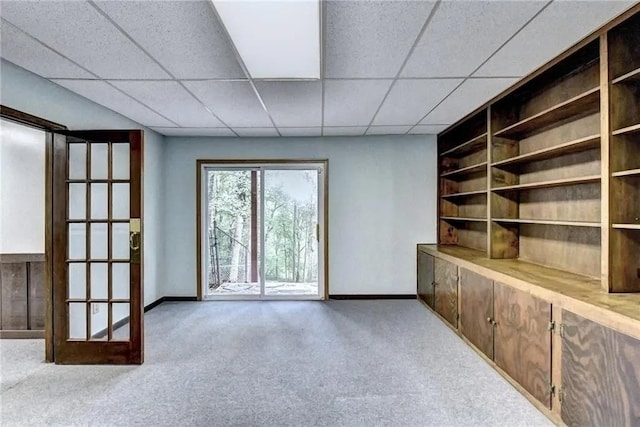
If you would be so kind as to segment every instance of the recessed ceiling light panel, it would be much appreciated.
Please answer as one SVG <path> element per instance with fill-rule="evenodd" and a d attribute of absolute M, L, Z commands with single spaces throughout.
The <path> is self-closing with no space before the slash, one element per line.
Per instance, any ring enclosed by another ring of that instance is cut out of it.
<path fill-rule="evenodd" d="M 239 54 L 252 78 L 267 79 L 320 79 L 320 7 L 319 0 L 285 0 L 281 1 L 265 0 L 212 0 L 216 10 L 227 30 Z"/>

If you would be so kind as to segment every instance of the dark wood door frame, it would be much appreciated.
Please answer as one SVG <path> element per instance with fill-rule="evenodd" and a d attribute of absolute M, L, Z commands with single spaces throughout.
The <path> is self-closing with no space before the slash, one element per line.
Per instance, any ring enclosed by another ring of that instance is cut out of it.
<path fill-rule="evenodd" d="M 48 362 L 54 362 L 53 311 L 52 262 L 53 235 L 52 231 L 53 219 L 53 205 L 52 201 L 53 189 L 53 146 L 54 132 L 62 132 L 69 129 L 65 126 L 3 105 L 0 105 L 0 118 L 19 123 L 23 125 L 42 130 L 46 132 L 45 147 L 45 157 L 46 161 L 45 168 L 45 260 L 45 360 Z"/>

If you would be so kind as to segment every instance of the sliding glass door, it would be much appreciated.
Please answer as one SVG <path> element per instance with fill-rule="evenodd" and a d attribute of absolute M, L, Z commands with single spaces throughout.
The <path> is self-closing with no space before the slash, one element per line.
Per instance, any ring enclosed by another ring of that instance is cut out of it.
<path fill-rule="evenodd" d="M 324 297 L 324 176 L 324 163 L 288 164 L 227 165 L 213 164 L 204 165 L 201 172 L 203 181 L 201 239 L 203 295 L 205 299 L 319 299 Z"/>

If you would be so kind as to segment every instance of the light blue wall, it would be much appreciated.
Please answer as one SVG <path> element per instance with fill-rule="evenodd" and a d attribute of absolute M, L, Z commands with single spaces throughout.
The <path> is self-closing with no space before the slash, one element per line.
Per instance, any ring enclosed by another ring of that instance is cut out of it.
<path fill-rule="evenodd" d="M 195 262 L 195 177 L 196 159 L 232 159 L 305 158 L 329 159 L 329 271 L 330 292 L 334 294 L 415 294 L 415 244 L 436 241 L 436 136 L 395 136 L 308 138 L 198 138 L 164 137 L 145 128 L 144 191 L 145 255 L 145 305 L 164 295 L 196 295 Z M 72 129 L 143 128 L 139 124 L 12 64 L 1 61 L 0 103 L 63 124 Z"/>
<path fill-rule="evenodd" d="M 430 136 L 388 136 L 309 138 L 258 138 L 252 139 L 167 137 L 165 150 L 166 196 L 165 200 L 166 232 L 165 259 L 172 261 L 165 264 L 166 295 L 196 296 L 196 159 L 329 159 L 329 290 L 331 294 L 416 294 L 416 244 L 436 242 L 436 137 Z"/>
<path fill-rule="evenodd" d="M 162 160 L 165 142 L 163 136 L 123 116 L 2 59 L 0 65 L 0 104 L 64 125 L 73 130 L 86 129 L 144 129 L 145 135 L 144 160 L 144 277 L 145 305 L 163 296 L 159 282 L 161 277 L 160 270 L 162 264 L 163 202 L 164 193 L 163 186 Z"/>

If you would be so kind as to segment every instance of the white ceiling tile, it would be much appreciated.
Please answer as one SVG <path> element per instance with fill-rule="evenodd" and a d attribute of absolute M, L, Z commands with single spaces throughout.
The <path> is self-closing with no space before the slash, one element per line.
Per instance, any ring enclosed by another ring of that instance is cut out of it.
<path fill-rule="evenodd" d="M 374 125 L 404 125 L 408 124 L 415 125 L 428 112 L 457 86 L 464 80 L 460 79 L 429 79 L 427 80 L 399 80 L 395 83 L 381 108 L 373 122 Z"/>
<path fill-rule="evenodd" d="M 329 80 L 325 82 L 324 126 L 368 126 L 388 89 L 392 82 L 391 80 Z"/>
<path fill-rule="evenodd" d="M 5 59 L 15 64 L 32 72 L 48 78 L 93 78 L 94 76 L 73 63 L 67 59 L 46 47 L 9 23 L 3 22 L 0 28 L 0 56 Z"/>
<path fill-rule="evenodd" d="M 432 124 L 453 123 L 480 106 L 517 81 L 519 79 L 492 78 L 487 79 L 469 79 L 458 88 L 426 117 L 420 124 Z"/>
<path fill-rule="evenodd" d="M 232 78 L 245 77 L 236 59 L 230 42 L 214 13 L 209 0 L 204 1 L 99 1 L 95 3 L 146 50 L 178 79 L 191 78 Z"/>
<path fill-rule="evenodd" d="M 119 91 L 103 81 L 95 80 L 55 80 L 54 78 L 53 82 L 70 90 L 88 99 L 106 107 L 139 123 L 146 126 L 174 126 L 174 124 L 138 102 Z"/>
<path fill-rule="evenodd" d="M 213 111 L 228 125 L 232 127 L 271 127 L 273 126 L 266 112 L 260 102 L 253 89 L 248 81 L 185 81 L 184 84 L 192 93 Z"/>
<path fill-rule="evenodd" d="M 234 128 L 233 130 L 241 137 L 275 137 L 279 136 L 277 130 L 272 127 L 257 127 L 253 128 Z"/>
<path fill-rule="evenodd" d="M 358 127 L 341 127 L 323 127 L 323 136 L 362 136 L 368 128 L 366 126 Z"/>
<path fill-rule="evenodd" d="M 279 130 L 282 136 L 289 137 L 314 137 L 321 136 L 322 131 L 321 127 L 292 127 L 288 128 L 278 127 Z"/>
<path fill-rule="evenodd" d="M 402 135 L 406 133 L 412 126 L 372 126 L 366 131 L 366 135 Z"/>
<path fill-rule="evenodd" d="M 90 4 L 84 1 L 3 1 L 1 13 L 2 17 L 18 27 L 99 76 L 105 78 L 166 78 L 170 77 L 153 60 L 128 39 Z"/>
<path fill-rule="evenodd" d="M 236 136 L 230 129 L 226 128 L 186 128 L 164 127 L 153 127 L 152 129 L 164 135 L 171 136 L 184 136 L 186 137 L 193 136 L 232 137 Z"/>
<path fill-rule="evenodd" d="M 408 134 L 437 134 L 441 132 L 451 125 L 416 125 Z"/>
<path fill-rule="evenodd" d="M 355 1 L 327 1 L 326 7 L 325 76 L 330 77 L 395 77 L 435 4 L 431 1 Z"/>
<path fill-rule="evenodd" d="M 403 70 L 402 77 L 413 77 L 467 76 L 472 72 L 542 8 L 546 2 L 528 1 L 446 1 L 442 2 Z"/>
<path fill-rule="evenodd" d="M 321 125 L 322 117 L 322 83 L 318 81 L 295 82 L 291 81 L 277 82 L 271 82 L 263 81 L 256 83 L 257 88 L 268 110 L 278 127 L 312 127 Z"/>
<path fill-rule="evenodd" d="M 574 44 L 635 3 L 635 1 L 601 0 L 587 1 L 578 1 L 572 0 L 560 1 L 556 0 L 510 41 L 493 57 L 474 74 L 478 76 L 523 76 L 530 73 Z"/>
<path fill-rule="evenodd" d="M 182 127 L 225 127 L 220 121 L 178 83 L 173 81 L 112 81 L 111 83 L 133 97 L 157 111 Z"/>

